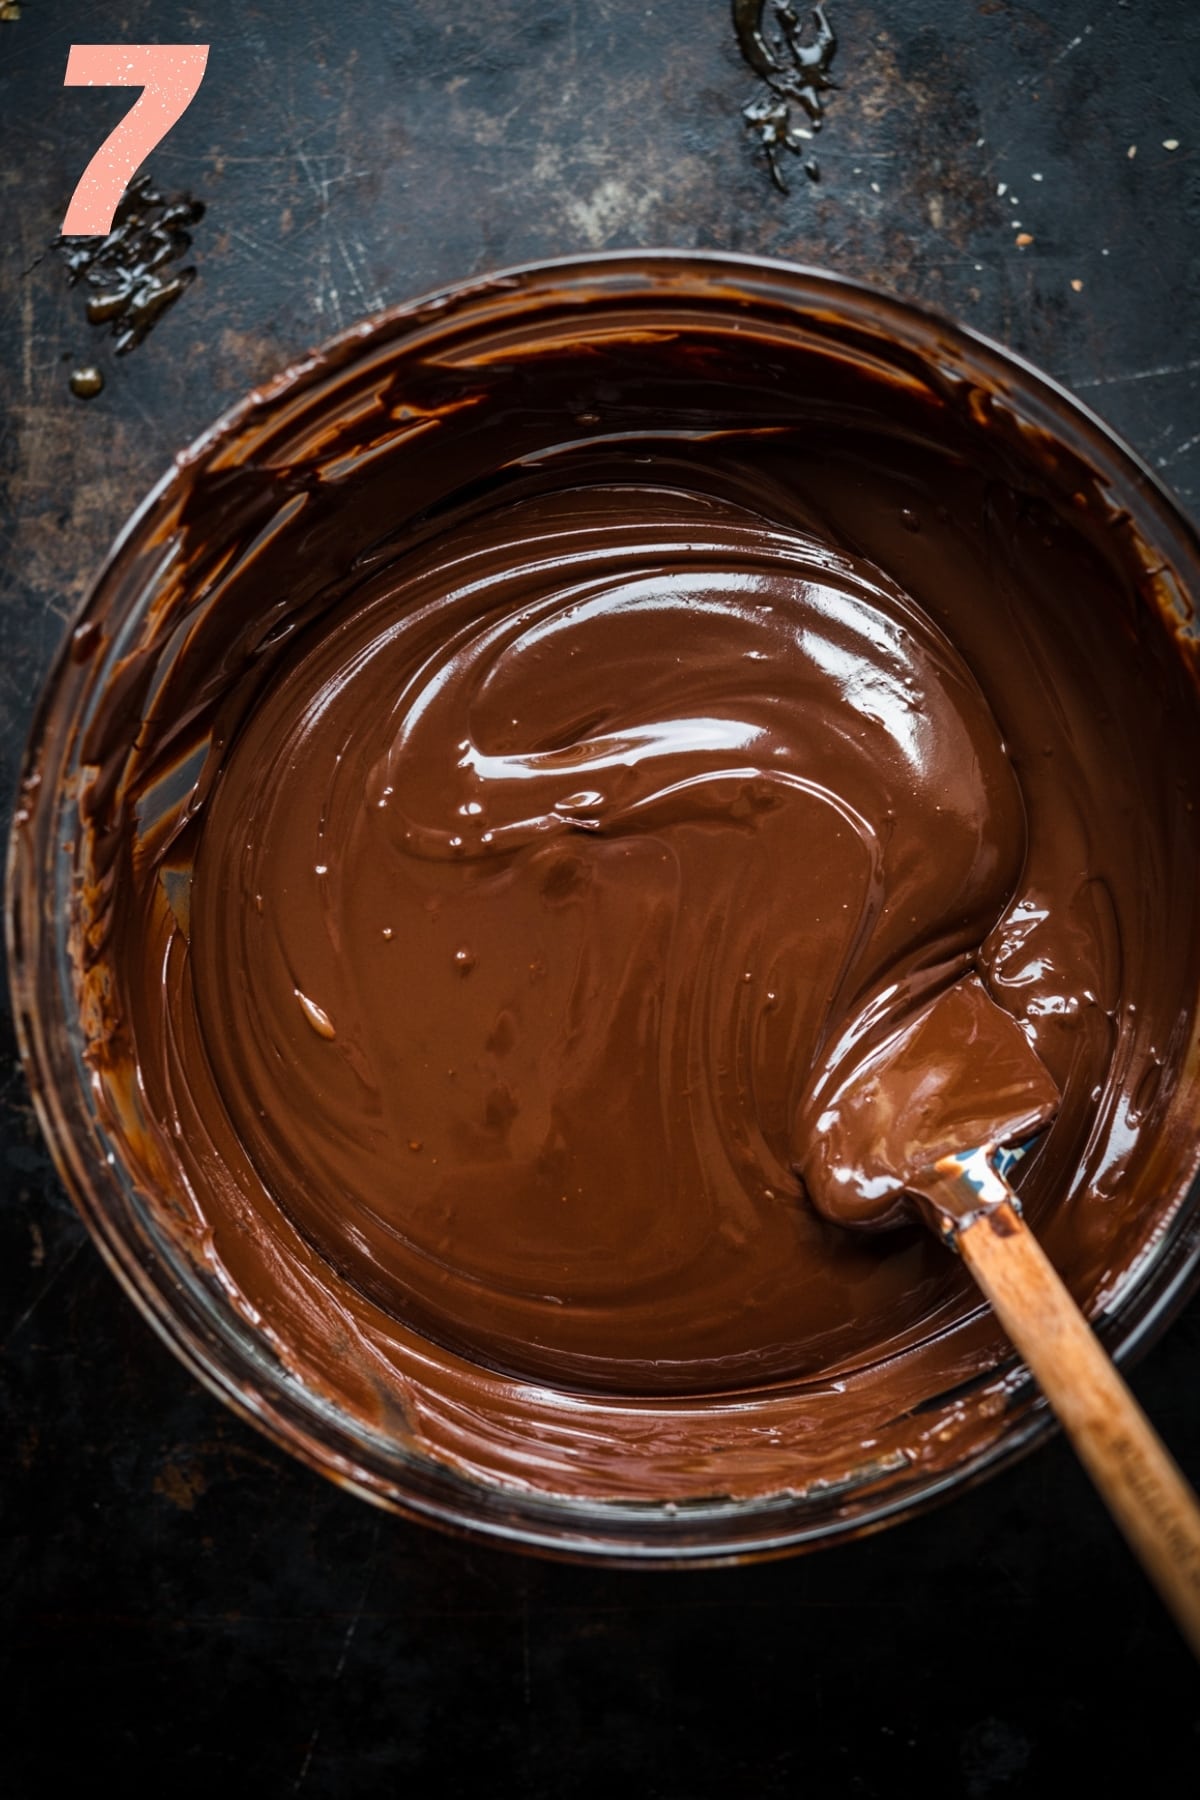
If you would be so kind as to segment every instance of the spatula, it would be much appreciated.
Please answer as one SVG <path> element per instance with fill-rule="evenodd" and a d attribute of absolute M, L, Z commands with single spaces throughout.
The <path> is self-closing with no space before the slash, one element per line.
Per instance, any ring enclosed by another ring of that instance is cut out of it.
<path fill-rule="evenodd" d="M 1054 1082 L 1015 1021 L 974 977 L 949 987 L 900 1032 L 859 1062 L 832 1094 L 819 1096 L 806 1134 L 813 1147 L 800 1171 L 819 1210 L 842 1223 L 874 1227 L 918 1213 L 963 1260 L 1040 1386 L 1119 1527 L 1200 1659 L 1200 1503 L 1145 1416 L 1025 1221 L 1007 1174 L 1015 1145 L 1047 1124 L 1059 1105 Z"/>

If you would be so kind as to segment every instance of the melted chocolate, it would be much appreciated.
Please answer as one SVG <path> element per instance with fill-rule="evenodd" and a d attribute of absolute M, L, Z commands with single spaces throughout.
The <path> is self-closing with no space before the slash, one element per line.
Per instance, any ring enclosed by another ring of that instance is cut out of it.
<path fill-rule="evenodd" d="M 115 354 L 122 355 L 137 347 L 197 276 L 195 265 L 179 266 L 192 246 L 191 228 L 203 218 L 206 206 L 185 193 L 167 198 L 144 172 L 130 183 L 118 205 L 109 234 L 102 237 L 61 238 L 56 241 L 72 286 L 82 281 L 88 290 L 86 313 L 89 324 L 109 329 L 115 339 Z M 93 385 L 84 394 L 72 379 L 72 391 L 81 397 L 91 397 L 100 390 Z"/>
<path fill-rule="evenodd" d="M 1197 974 L 1197 688 L 1143 595 L 1140 550 L 1081 463 L 948 374 L 815 315 L 804 331 L 669 294 L 524 324 L 499 285 L 490 339 L 423 353 L 420 329 L 345 375 L 352 341 L 315 369 L 310 407 L 263 399 L 248 460 L 183 466 L 173 552 L 142 640 L 115 663 L 87 745 L 90 867 L 79 937 L 94 1067 L 114 1135 L 198 1260 L 286 1365 L 345 1410 L 485 1478 L 585 1496 L 760 1493 L 836 1477 L 863 1460 L 946 1457 L 958 1426 L 926 1435 L 911 1415 L 1004 1355 L 959 1266 L 917 1227 L 876 1239 L 829 1221 L 877 1212 L 878 1119 L 842 1105 L 847 1081 L 903 1041 L 977 1124 L 1024 1130 L 1054 1114 L 1019 1181 L 1036 1227 L 1085 1301 L 1138 1253 L 1159 1216 L 1143 1191 L 1163 1111 L 1179 1080 Z M 957 1090 L 959 1062 L 999 1008 L 1004 1053 L 1033 1050 L 1047 1072 L 1032 1110 L 1001 1077 Z M 930 1004 L 958 993 L 962 1025 L 930 1033 Z"/>
<path fill-rule="evenodd" d="M 102 371 L 94 364 L 82 364 L 71 371 L 68 383 L 70 390 L 75 397 L 86 400 L 98 397 L 104 388 L 104 379 Z"/>
<path fill-rule="evenodd" d="M 822 6 L 812 8 L 812 42 L 802 43 L 803 23 L 791 0 L 769 0 L 771 17 L 767 18 L 768 0 L 733 0 L 733 22 L 743 57 L 765 84 L 762 94 L 743 108 L 743 118 L 764 148 L 773 181 L 783 193 L 789 191 L 780 166 L 780 151 L 802 156 L 813 134 L 822 128 L 828 95 L 836 87 L 829 74 L 839 42 Z M 812 181 L 819 181 L 821 170 L 811 154 L 802 165 Z M 807 124 L 795 124 L 792 109 L 798 107 Z"/>
<path fill-rule="evenodd" d="M 978 975 L 971 974 L 880 1035 L 878 1027 L 863 1033 L 847 1057 L 832 1060 L 819 1076 L 802 1117 L 803 1174 L 807 1195 L 824 1214 L 838 1222 L 873 1228 L 893 1225 L 910 1217 L 915 1203 L 928 1202 L 945 1186 L 937 1165 L 971 1150 L 1020 1149 L 1055 1117 L 1062 1097 L 1017 1019 L 991 998 Z"/>

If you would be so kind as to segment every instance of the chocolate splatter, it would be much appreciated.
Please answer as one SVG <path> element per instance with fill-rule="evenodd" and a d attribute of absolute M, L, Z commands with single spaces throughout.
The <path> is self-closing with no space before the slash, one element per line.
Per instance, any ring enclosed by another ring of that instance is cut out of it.
<path fill-rule="evenodd" d="M 111 327 L 118 356 L 140 344 L 160 317 L 175 303 L 196 276 L 195 266 L 178 266 L 192 246 L 191 229 L 204 215 L 205 205 L 186 194 L 167 198 L 145 173 L 130 184 L 118 206 L 110 233 L 105 237 L 72 237 L 56 240 L 72 286 L 83 280 L 89 290 L 85 314 L 92 325 Z"/>
<path fill-rule="evenodd" d="M 92 363 L 75 368 L 69 378 L 69 386 L 72 394 L 81 399 L 90 399 L 99 395 L 104 389 L 104 379 L 102 371 Z"/>
<path fill-rule="evenodd" d="M 780 166 L 781 150 L 803 156 L 813 134 L 822 128 L 828 93 L 836 89 L 829 73 L 839 42 L 821 4 L 812 9 L 812 42 L 801 42 L 805 27 L 791 0 L 733 0 L 733 20 L 742 54 L 765 84 L 764 91 L 742 109 L 744 120 L 764 148 L 773 181 L 782 192 L 789 191 Z M 815 160 L 809 157 L 804 166 L 813 181 L 820 178 Z M 796 107 L 806 123 L 795 122 Z"/>

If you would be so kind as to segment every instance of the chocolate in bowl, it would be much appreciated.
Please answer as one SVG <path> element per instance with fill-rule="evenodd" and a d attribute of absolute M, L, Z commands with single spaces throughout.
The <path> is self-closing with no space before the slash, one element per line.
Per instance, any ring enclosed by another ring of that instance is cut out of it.
<path fill-rule="evenodd" d="M 1191 596 L 1200 591 L 1196 535 L 1138 460 L 1052 383 L 963 329 L 829 276 L 746 259 L 643 253 L 513 271 L 371 319 L 254 394 L 185 454 L 119 539 L 47 684 L 32 737 L 9 865 L 14 984 L 26 1066 L 58 1164 L 108 1259 L 169 1342 L 224 1398 L 313 1465 L 397 1510 L 544 1550 L 654 1562 L 802 1548 L 899 1516 L 1013 1456 L 1050 1427 L 1044 1409 L 954 1260 L 917 1230 L 868 1241 L 816 1216 L 795 1173 L 802 1102 L 843 1049 L 950 979 L 975 970 L 1034 1038 L 1064 1102 L 1019 1180 L 1033 1226 L 1114 1351 L 1128 1353 L 1187 1291 L 1199 1245 L 1197 1050 L 1200 709 Z"/>

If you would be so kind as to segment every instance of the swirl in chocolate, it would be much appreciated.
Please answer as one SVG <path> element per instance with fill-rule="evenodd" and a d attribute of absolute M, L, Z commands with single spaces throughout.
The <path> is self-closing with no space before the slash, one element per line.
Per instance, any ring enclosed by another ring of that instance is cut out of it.
<path fill-rule="evenodd" d="M 1062 1098 L 1022 1181 L 1035 1223 L 1085 1299 L 1146 1233 L 1129 1212 L 1187 1031 L 1199 861 L 1190 789 L 1164 772 L 1199 767 L 1195 684 L 1134 588 L 1133 555 L 1079 468 L 1031 443 L 927 368 L 896 378 L 827 344 L 757 340 L 745 323 L 662 304 L 649 331 L 637 308 L 434 360 L 403 344 L 301 451 L 283 424 L 248 466 L 197 476 L 181 513 L 185 549 L 151 649 L 129 656 L 97 735 L 94 817 L 109 998 L 105 1080 L 136 1066 L 139 1125 L 131 1154 L 179 1199 L 225 1287 L 302 1377 L 435 1454 L 486 1476 L 573 1494 L 763 1493 L 917 1441 L 904 1415 L 1000 1356 L 954 1261 L 915 1229 L 880 1240 L 843 1232 L 810 1204 L 840 1079 L 953 985 L 1007 1009 Z M 845 1116 L 825 1207 L 869 1217 L 875 1188 Z M 134 757 L 113 748 L 130 716 L 142 722 Z M 924 1046 L 943 1076 L 964 1045 Z"/>
<path fill-rule="evenodd" d="M 596 460 L 567 487 L 477 511 L 363 583 L 350 606 L 302 648 L 246 721 L 216 784 L 201 835 L 190 907 L 197 1018 L 227 1113 L 258 1172 L 313 1246 L 359 1290 L 447 1344 L 512 1372 L 631 1392 L 740 1386 L 821 1366 L 890 1324 L 893 1274 L 814 1222 L 794 1174 L 794 1124 L 820 1061 L 969 964 L 1016 889 L 1026 849 L 1021 792 L 987 701 L 949 641 L 880 570 L 728 498 L 652 484 Z"/>

